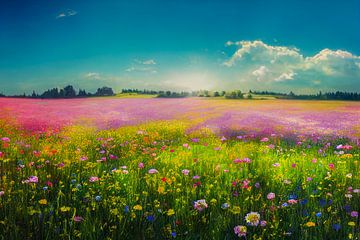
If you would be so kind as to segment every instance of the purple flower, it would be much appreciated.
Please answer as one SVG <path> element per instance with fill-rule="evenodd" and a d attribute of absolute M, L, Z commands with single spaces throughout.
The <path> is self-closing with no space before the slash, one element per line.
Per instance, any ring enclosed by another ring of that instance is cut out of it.
<path fill-rule="evenodd" d="M 138 168 L 142 169 L 143 167 L 144 169 L 144 164 L 145 163 L 141 162 L 138 164 Z"/>
<path fill-rule="evenodd" d="M 31 176 L 28 178 L 28 182 L 31 183 L 38 183 L 38 177 L 36 176 Z"/>
<path fill-rule="evenodd" d="M 356 217 L 357 219 L 358 215 L 358 212 L 357 211 L 353 211 L 350 213 L 351 217 Z"/>

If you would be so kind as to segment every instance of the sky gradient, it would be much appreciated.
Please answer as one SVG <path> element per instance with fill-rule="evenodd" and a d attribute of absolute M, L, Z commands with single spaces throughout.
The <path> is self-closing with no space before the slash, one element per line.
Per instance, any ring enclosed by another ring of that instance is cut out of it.
<path fill-rule="evenodd" d="M 197 1 L 177 0 L 93 1 L 26 1 L 6 0 L 0 9 L 0 91 L 6 94 L 29 93 L 34 89 L 40 92 L 48 88 L 61 87 L 70 84 L 92 91 L 104 85 L 110 86 L 118 91 L 124 88 L 187 90 L 207 89 L 214 90 L 240 89 L 245 91 L 249 89 L 281 91 L 310 92 L 336 90 L 360 92 L 360 0 L 336 1 L 312 1 L 308 0 L 272 1 L 259 0 L 247 1 L 201 0 Z"/>

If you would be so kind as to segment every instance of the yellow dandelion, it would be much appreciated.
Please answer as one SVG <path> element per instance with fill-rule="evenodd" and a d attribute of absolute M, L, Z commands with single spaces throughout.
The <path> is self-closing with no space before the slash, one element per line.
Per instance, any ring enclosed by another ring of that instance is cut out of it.
<path fill-rule="evenodd" d="M 47 200 L 46 199 L 42 199 L 38 201 L 41 205 L 46 205 L 47 204 Z"/>
<path fill-rule="evenodd" d="M 142 210 L 142 206 L 140 205 L 136 205 L 132 208 L 135 210 L 140 211 Z"/>
<path fill-rule="evenodd" d="M 310 221 L 305 224 L 307 227 L 314 227 L 317 225 L 313 222 Z"/>
<path fill-rule="evenodd" d="M 176 212 L 172 209 L 170 209 L 167 211 L 167 215 L 170 216 L 174 215 L 175 213 Z"/>
<path fill-rule="evenodd" d="M 355 222 L 351 221 L 352 222 L 348 222 L 348 225 L 353 227 L 357 224 Z"/>
<path fill-rule="evenodd" d="M 71 208 L 66 206 L 64 206 L 60 208 L 60 211 L 63 212 L 69 212 Z"/>

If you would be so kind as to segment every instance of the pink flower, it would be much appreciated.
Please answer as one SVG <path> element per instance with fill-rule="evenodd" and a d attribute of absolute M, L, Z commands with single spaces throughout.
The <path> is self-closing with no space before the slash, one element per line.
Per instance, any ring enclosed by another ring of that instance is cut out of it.
<path fill-rule="evenodd" d="M 99 181 L 99 178 L 95 176 L 93 176 L 89 178 L 89 182 L 94 182 Z"/>
<path fill-rule="evenodd" d="M 270 140 L 266 137 L 263 138 L 259 141 L 264 142 L 268 142 Z"/>
<path fill-rule="evenodd" d="M 238 225 L 239 226 L 235 226 L 234 229 L 234 233 L 239 237 L 246 236 L 247 230 L 246 226 Z"/>
<path fill-rule="evenodd" d="M 267 224 L 268 223 L 264 220 L 262 220 L 261 222 L 260 220 L 260 225 L 261 227 L 265 227 Z"/>
<path fill-rule="evenodd" d="M 4 195 L 6 193 L 4 191 L 0 191 L 0 197 Z"/>
<path fill-rule="evenodd" d="M 271 193 L 267 194 L 267 199 L 269 200 L 273 200 L 275 197 L 275 193 L 269 192 Z"/>
<path fill-rule="evenodd" d="M 312 178 L 311 177 L 307 177 L 307 181 L 312 181 Z"/>
<path fill-rule="evenodd" d="M 280 167 L 280 163 L 276 163 L 272 164 L 272 166 L 276 167 Z"/>
<path fill-rule="evenodd" d="M 190 170 L 186 169 L 183 169 L 182 172 L 182 174 L 187 175 L 189 174 Z"/>
<path fill-rule="evenodd" d="M 10 138 L 6 137 L 4 137 L 0 139 L 4 142 L 10 142 Z"/>
<path fill-rule="evenodd" d="M 314 157 L 312 160 L 312 163 L 316 163 L 317 161 L 316 157 L 315 159 Z"/>
<path fill-rule="evenodd" d="M 295 199 L 292 199 L 288 200 L 288 203 L 291 204 L 296 204 L 297 202 L 297 200 Z"/>
<path fill-rule="evenodd" d="M 236 164 L 242 163 L 242 160 L 237 158 L 238 159 L 236 159 L 232 161 Z"/>
<path fill-rule="evenodd" d="M 0 151 L 0 157 L 1 159 L 4 155 L 4 153 Z"/>
<path fill-rule="evenodd" d="M 296 164 L 294 162 L 291 166 L 292 168 L 296 168 Z"/>
<path fill-rule="evenodd" d="M 273 144 L 271 144 L 267 146 L 269 149 L 274 149 L 275 147 L 275 145 Z"/>
<path fill-rule="evenodd" d="M 74 219 L 73 217 L 74 222 L 80 222 L 84 220 L 82 217 L 78 216 L 74 216 Z"/>
<path fill-rule="evenodd" d="M 206 199 L 201 199 L 194 202 L 194 208 L 199 211 L 203 211 L 204 209 L 208 207 L 208 205 L 205 200 Z"/>
<path fill-rule="evenodd" d="M 158 170 L 154 169 L 151 169 L 149 170 L 148 171 L 149 174 L 154 174 L 158 173 Z"/>
<path fill-rule="evenodd" d="M 328 165 L 331 170 L 335 169 L 335 165 L 332 163 L 331 163 Z"/>
<path fill-rule="evenodd" d="M 138 169 L 139 167 L 140 169 L 144 168 L 144 163 L 140 162 L 138 165 Z"/>

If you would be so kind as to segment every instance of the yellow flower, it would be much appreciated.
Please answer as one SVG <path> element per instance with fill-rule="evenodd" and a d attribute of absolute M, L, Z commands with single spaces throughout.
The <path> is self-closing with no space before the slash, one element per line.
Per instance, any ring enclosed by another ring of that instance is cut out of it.
<path fill-rule="evenodd" d="M 158 192 L 161 194 L 163 194 L 165 189 L 164 188 L 163 186 L 159 186 L 158 188 Z"/>
<path fill-rule="evenodd" d="M 167 211 L 167 215 L 170 216 L 174 215 L 175 213 L 176 212 L 172 209 L 170 209 Z"/>
<path fill-rule="evenodd" d="M 308 227 L 314 227 L 317 225 L 313 222 L 307 222 L 305 225 Z"/>
<path fill-rule="evenodd" d="M 240 208 L 239 206 L 233 206 L 232 211 L 234 214 L 239 214 L 241 209 Z"/>
<path fill-rule="evenodd" d="M 69 207 L 64 206 L 60 208 L 61 213 L 62 212 L 66 212 L 70 211 L 71 208 Z"/>
<path fill-rule="evenodd" d="M 132 208 L 135 210 L 141 211 L 142 210 L 142 206 L 140 205 L 136 205 Z"/>
<path fill-rule="evenodd" d="M 351 221 L 352 222 L 348 222 L 348 225 L 353 227 L 357 224 L 355 222 Z"/>
<path fill-rule="evenodd" d="M 47 200 L 46 199 L 42 199 L 38 201 L 41 205 L 46 205 L 47 204 Z"/>

